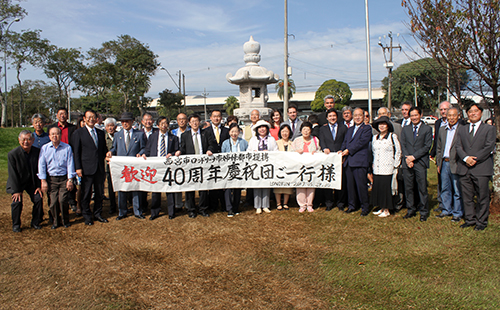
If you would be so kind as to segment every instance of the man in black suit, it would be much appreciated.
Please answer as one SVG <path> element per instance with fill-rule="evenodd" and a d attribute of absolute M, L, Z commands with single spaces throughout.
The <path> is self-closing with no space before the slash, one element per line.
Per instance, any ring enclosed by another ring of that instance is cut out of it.
<path fill-rule="evenodd" d="M 426 221 L 429 215 L 429 210 L 427 184 L 427 170 L 429 167 L 429 152 L 432 142 L 432 128 L 421 121 L 422 111 L 420 107 L 412 107 L 409 112 L 410 117 L 412 124 L 408 126 L 403 127 L 401 137 L 401 146 L 403 158 L 403 169 L 406 199 L 406 204 L 408 211 L 404 218 L 410 218 L 416 216 L 416 212 L 420 211 L 420 221 Z M 415 190 L 414 185 L 416 183 L 418 195 L 421 200 L 417 208 L 414 198 Z"/>
<path fill-rule="evenodd" d="M 319 135 L 320 147 L 325 154 L 329 154 L 331 152 L 337 152 L 341 150 L 341 147 L 344 140 L 347 129 L 344 125 L 337 122 L 338 114 L 334 108 L 330 108 L 327 112 L 327 116 L 328 124 L 319 128 Z M 315 198 L 317 208 L 323 200 L 326 207 L 326 211 L 331 211 L 334 207 L 334 197 L 332 189 L 323 189 L 320 188 L 316 189 Z M 342 169 L 342 181 L 342 186 L 341 190 L 335 190 L 335 194 L 338 208 L 342 211 L 347 204 L 347 181 L 344 169 Z"/>
<path fill-rule="evenodd" d="M 85 225 L 93 226 L 94 218 L 103 223 L 109 222 L 102 217 L 102 203 L 104 192 L 104 187 L 105 173 L 104 162 L 107 150 L 105 135 L 103 131 L 95 128 L 97 117 L 96 112 L 91 110 L 87 110 L 84 115 L 85 127 L 79 128 L 73 133 L 72 140 L 74 155 L 74 161 L 76 173 L 81 179 L 81 183 L 82 199 L 81 203 L 83 216 L 85 220 Z M 94 191 L 94 209 L 92 214 L 90 207 L 90 203 L 92 195 L 92 187 Z"/>
<path fill-rule="evenodd" d="M 222 114 L 220 110 L 213 110 L 210 117 L 211 122 L 211 126 L 203 130 L 212 137 L 209 139 L 216 140 L 217 147 L 215 153 L 220 153 L 221 151 L 222 143 L 230 137 L 228 128 L 227 128 L 221 124 L 222 118 Z M 209 190 L 209 206 L 211 210 L 216 211 L 220 205 L 221 210 L 226 210 L 225 203 L 224 190 L 221 189 L 217 190 Z"/>
<path fill-rule="evenodd" d="M 158 118 L 157 123 L 159 127 L 159 131 L 154 132 L 149 138 L 145 148 L 144 154 L 141 156 L 145 159 L 148 157 L 161 157 L 168 158 L 176 153 L 179 149 L 178 137 L 168 132 L 169 124 L 169 119 L 163 116 Z M 158 218 L 161 210 L 161 191 L 156 193 L 152 193 L 152 200 L 150 221 Z M 167 206 L 169 219 L 173 219 L 175 216 L 174 197 L 174 193 L 167 193 Z"/>
<path fill-rule="evenodd" d="M 460 184 L 461 184 L 465 223 L 459 227 L 463 228 L 475 226 L 475 230 L 479 231 L 483 230 L 487 227 L 488 222 L 490 199 L 490 195 L 488 183 L 494 171 L 493 162 L 493 154 L 495 146 L 496 136 L 496 131 L 495 127 L 481 122 L 483 108 L 475 103 L 467 108 L 467 112 L 470 124 L 459 127 L 455 143 L 457 158 L 457 174 L 460 175 Z M 474 195 L 477 199 L 477 206 L 474 200 Z"/>
<path fill-rule="evenodd" d="M 142 122 L 141 120 L 142 126 L 143 126 L 141 130 L 144 134 L 145 141 L 146 143 L 153 133 L 158 132 L 158 128 L 154 128 L 153 125 L 154 122 L 152 114 L 148 112 L 145 112 L 142 117 Z M 146 213 L 148 209 L 148 199 L 147 201 L 148 192 L 141 192 L 140 199 L 140 205 L 143 213 Z"/>
<path fill-rule="evenodd" d="M 32 146 L 34 142 L 34 138 L 29 130 L 22 130 L 18 137 L 20 146 L 14 149 L 8 153 L 8 178 L 6 188 L 7 193 L 12 194 L 12 199 L 11 208 L 13 227 L 13 232 L 21 232 L 21 215 L 23 204 L 23 192 L 26 191 L 33 203 L 32 217 L 31 226 L 36 229 L 41 229 L 40 223 L 43 217 L 43 213 L 41 183 L 37 176 L 38 170 L 38 161 L 40 149 Z"/>
<path fill-rule="evenodd" d="M 328 95 L 324 97 L 324 104 L 325 112 L 322 112 L 318 114 L 318 122 L 319 126 L 322 126 L 328 124 L 327 115 L 329 110 L 335 108 L 335 99 L 332 95 Z M 343 123 L 343 116 L 337 110 L 337 123 Z"/>
<path fill-rule="evenodd" d="M 68 118 L 68 110 L 64 107 L 59 107 L 56 116 L 59 121 L 48 126 L 47 131 L 48 133 L 52 127 L 57 127 L 61 129 L 61 141 L 71 146 L 72 142 L 72 136 L 75 130 L 76 130 L 76 126 L 72 124 L 67 122 Z M 77 209 L 76 195 L 77 189 L 75 185 L 73 189 L 69 194 L 69 204 L 74 213 Z"/>
<path fill-rule="evenodd" d="M 191 130 L 182 134 L 181 139 L 181 150 L 176 152 L 176 156 L 188 154 L 206 154 L 210 156 L 217 150 L 217 143 L 207 131 L 202 131 L 200 128 L 200 116 L 196 114 L 191 114 L 188 119 L 191 129 Z M 186 207 L 189 213 L 189 218 L 193 218 L 197 217 L 195 199 L 195 191 L 186 192 Z M 206 217 L 210 216 L 207 212 L 208 204 L 208 191 L 199 191 L 199 207 L 198 207 L 200 215 Z"/>

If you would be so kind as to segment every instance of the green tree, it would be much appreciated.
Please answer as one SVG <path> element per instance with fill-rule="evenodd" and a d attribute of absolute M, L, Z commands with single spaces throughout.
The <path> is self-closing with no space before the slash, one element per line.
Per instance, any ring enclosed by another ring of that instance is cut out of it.
<path fill-rule="evenodd" d="M 43 65 L 44 71 L 48 78 L 53 78 L 56 82 L 58 89 L 58 103 L 60 105 L 67 100 L 71 84 L 76 80 L 83 70 L 84 66 L 82 62 L 83 58 L 81 53 L 78 49 L 72 48 L 59 48 L 55 46 L 51 46 L 44 64 Z"/>
<path fill-rule="evenodd" d="M 185 97 L 180 93 L 174 93 L 168 89 L 164 89 L 159 95 L 160 97 L 158 101 L 159 108 L 158 111 L 159 114 L 169 117 L 171 119 L 175 119 L 180 110 L 183 106 L 182 101 Z"/>
<path fill-rule="evenodd" d="M 149 46 L 142 43 L 138 40 L 128 35 L 120 35 L 117 40 L 109 41 L 103 43 L 101 48 L 97 49 L 91 49 L 89 55 L 92 61 L 93 65 L 102 65 L 98 69 L 99 72 L 107 73 L 111 78 L 111 82 L 112 88 L 120 92 L 123 97 L 122 104 L 122 110 L 129 110 L 136 107 L 143 113 L 144 102 L 143 98 L 145 93 L 150 89 L 151 79 L 159 65 L 157 61 L 158 56 L 153 53 L 149 48 Z M 93 85 L 99 85 L 99 81 L 95 81 Z M 87 83 L 85 87 L 90 87 Z"/>
<path fill-rule="evenodd" d="M 49 41 L 46 39 L 41 39 L 40 34 L 41 30 L 36 30 L 32 31 L 22 31 L 21 33 L 11 32 L 8 34 L 9 46 L 7 50 L 7 55 L 16 69 L 17 75 L 16 75 L 19 87 L 20 103 L 19 115 L 20 119 L 20 125 L 22 125 L 22 111 L 24 110 L 23 99 L 22 82 L 20 77 L 21 71 L 25 69 L 23 64 L 29 64 L 35 67 L 40 67 L 42 64 L 46 56 L 49 49 Z"/>
<path fill-rule="evenodd" d="M 13 0 L 0 0 L 0 41 L 2 46 L 5 47 L 7 43 L 5 37 L 5 33 L 9 24 L 13 21 L 17 19 L 23 19 L 27 15 L 27 11 L 18 4 L 13 4 Z M 2 104 L 1 124 L 2 128 L 6 126 L 7 116 L 6 112 L 7 104 L 4 99 L 2 91 L 0 86 L 0 96 Z M 2 68 L 5 70 L 7 68 Z"/>
<path fill-rule="evenodd" d="M 485 97 L 492 97 L 491 103 L 495 113 L 495 122 L 497 129 L 497 139 L 500 139 L 500 31 L 500 0 L 435 0 L 431 1 L 415 0 L 402 0 L 402 5 L 407 9 L 410 20 L 409 28 L 413 33 L 415 38 L 420 42 L 420 46 L 425 53 L 438 61 L 443 68 L 472 70 L 480 78 L 479 85 L 485 84 L 488 88 L 480 87 L 476 91 Z M 493 180 L 494 190 L 494 201 L 500 203 L 500 156 L 498 151 L 495 156 L 495 172 Z M 461 96 L 455 96 L 458 101 L 462 100 Z"/>
<path fill-rule="evenodd" d="M 283 79 L 279 79 L 275 87 L 276 91 L 277 89 L 277 94 L 280 99 L 283 100 L 284 96 L 284 81 Z M 288 79 L 288 99 L 290 100 L 296 92 L 296 87 L 294 82 L 293 79 Z"/>
<path fill-rule="evenodd" d="M 240 107 L 238 99 L 234 96 L 229 96 L 229 97 L 225 99 L 225 103 L 223 107 L 228 115 L 233 115 L 234 110 Z"/>
<path fill-rule="evenodd" d="M 318 89 L 315 94 L 315 99 L 311 103 L 311 109 L 316 112 L 324 111 L 324 97 L 328 95 L 332 95 L 335 99 L 335 107 L 338 109 L 348 104 L 352 96 L 352 93 L 348 84 L 344 82 L 339 81 L 332 79 L 324 82 Z"/>
<path fill-rule="evenodd" d="M 446 98 L 447 80 L 447 71 L 442 68 L 437 61 L 432 58 L 424 58 L 401 65 L 393 71 L 392 86 L 392 101 L 394 106 L 398 106 L 405 101 L 414 102 L 415 90 L 414 83 L 417 82 L 417 98 L 419 106 L 433 109 L 442 101 Z M 453 85 L 457 85 L 464 88 L 468 81 L 468 75 L 465 69 L 459 70 L 460 80 L 456 83 L 450 83 Z M 382 81 L 382 87 L 385 91 L 384 102 L 387 103 L 388 79 L 386 76 Z M 454 86 L 452 89 L 455 90 Z"/>

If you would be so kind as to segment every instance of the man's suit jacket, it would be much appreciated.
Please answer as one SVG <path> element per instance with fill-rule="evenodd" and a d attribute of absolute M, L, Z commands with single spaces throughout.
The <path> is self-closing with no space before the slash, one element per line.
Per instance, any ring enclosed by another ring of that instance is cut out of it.
<path fill-rule="evenodd" d="M 348 128 L 341 148 L 343 150 L 348 149 L 349 153 L 344 163 L 344 167 L 348 166 L 351 167 L 368 167 L 369 165 L 370 152 L 369 145 L 372 139 L 372 126 L 362 123 L 356 132 L 356 133 L 353 137 L 355 126 Z"/>
<path fill-rule="evenodd" d="M 337 152 L 341 150 L 344 139 L 347 131 L 347 127 L 342 124 L 337 123 L 336 132 L 336 137 L 334 142 L 332 134 L 330 130 L 330 126 L 328 125 L 321 126 L 319 132 L 319 136 L 320 146 L 322 150 L 328 149 L 332 152 Z"/>
<path fill-rule="evenodd" d="M 146 145 L 145 134 L 141 131 L 133 129 L 130 130 L 132 133 L 128 150 L 126 148 L 125 141 L 125 137 L 124 135 L 125 131 L 123 128 L 122 130 L 114 134 L 113 148 L 111 150 L 112 155 L 121 156 L 136 156 L 137 154 L 141 155 L 144 153 L 144 149 Z"/>
<path fill-rule="evenodd" d="M 140 131 L 144 133 L 144 138 L 147 145 L 148 139 L 148 137 L 147 136 L 144 128 L 143 127 Z M 152 132 L 150 136 L 151 137 L 154 133 L 159 131 L 159 128 L 154 128 L 153 126 L 152 131 Z"/>
<path fill-rule="evenodd" d="M 423 164 L 427 169 L 429 166 L 429 151 L 431 147 L 432 141 L 432 128 L 421 121 L 418 131 L 416 139 L 414 139 L 413 134 L 413 124 L 403 127 L 400 139 L 403 158 L 402 160 L 403 168 L 408 168 L 406 162 L 405 157 L 411 155 L 415 157 L 414 164 Z"/>
<path fill-rule="evenodd" d="M 37 176 L 38 170 L 38 161 L 40 149 L 32 146 L 30 152 L 30 162 L 27 164 L 24 152 L 21 146 L 19 146 L 8 153 L 8 178 L 6 188 L 7 193 L 11 194 L 23 192 L 25 188 L 29 188 L 31 185 L 35 189 L 41 187 L 41 182 Z"/>
<path fill-rule="evenodd" d="M 297 118 L 296 124 L 295 126 L 295 130 L 291 138 L 291 140 L 293 140 L 299 136 L 303 135 L 301 133 L 301 132 L 300 128 L 302 124 L 303 123 L 301 119 Z M 288 120 L 284 121 L 284 124 L 288 124 L 292 129 L 292 124 L 289 118 Z"/>
<path fill-rule="evenodd" d="M 458 129 L 455 146 L 457 155 L 457 175 L 465 175 L 469 172 L 476 176 L 493 176 L 493 157 L 492 153 L 494 149 L 496 140 L 496 131 L 495 127 L 482 122 L 471 141 L 469 132 L 470 128 L 470 124 L 462 126 Z M 475 156 L 477 162 L 473 167 L 468 167 L 464 161 L 466 156 Z"/>
<path fill-rule="evenodd" d="M 216 153 L 220 153 L 221 151 L 222 145 L 224 141 L 230 138 L 229 131 L 229 129 L 221 125 L 220 128 L 219 137 L 220 135 L 219 143 L 217 143 L 217 141 L 215 137 L 215 133 L 213 129 L 213 126 L 212 125 L 205 129 L 205 131 L 209 134 L 210 134 L 217 145 L 217 152 L 213 152 Z"/>
<path fill-rule="evenodd" d="M 160 135 L 160 131 L 156 131 L 149 138 L 145 148 L 144 153 L 147 157 L 153 157 L 158 156 L 158 146 Z M 174 135 L 167 131 L 166 142 L 167 147 L 166 152 L 168 154 L 174 155 L 177 150 L 179 150 L 179 141 L 178 137 Z"/>
<path fill-rule="evenodd" d="M 200 150 L 200 154 L 205 154 L 209 149 L 213 153 L 215 153 L 217 149 L 217 142 L 212 137 L 206 130 L 201 130 L 200 128 L 200 133 L 202 146 L 203 150 Z M 180 150 L 182 155 L 189 154 L 195 154 L 195 150 L 192 137 L 192 130 L 184 132 L 181 136 L 181 145 Z"/>
<path fill-rule="evenodd" d="M 86 126 L 76 130 L 72 136 L 75 170 L 82 169 L 83 175 L 92 175 L 96 173 L 104 173 L 105 171 L 104 167 L 105 157 L 107 150 L 105 135 L 103 131 L 96 129 L 96 132 L 98 140 L 98 147 L 96 147 L 94 141 L 89 132 Z"/>
<path fill-rule="evenodd" d="M 435 158 L 437 167 L 442 168 L 443 158 L 445 147 L 446 147 L 448 130 L 444 129 L 439 131 L 439 134 L 435 142 L 436 148 Z M 456 174 L 457 168 L 457 161 L 456 148 L 455 146 L 459 128 L 463 125 L 457 122 L 457 126 L 455 130 L 455 134 L 453 139 L 449 153 L 449 160 L 451 173 Z"/>
<path fill-rule="evenodd" d="M 69 143 L 71 147 L 72 145 L 71 146 L 72 141 L 72 136 L 76 129 L 76 126 L 70 123 L 67 123 L 68 135 L 68 145 Z M 56 127 L 58 127 L 58 122 L 55 122 L 47 127 L 47 133 L 49 132 L 51 128 Z"/>
<path fill-rule="evenodd" d="M 435 156 L 436 158 L 437 146 L 437 140 L 439 136 L 440 128 L 442 127 L 441 124 L 443 123 L 443 119 L 441 118 L 437 120 L 434 125 L 434 139 L 432 148 L 430 152 L 430 156 L 434 158 Z M 463 119 L 459 119 L 458 122 L 459 125 L 465 125 L 466 123 Z"/>

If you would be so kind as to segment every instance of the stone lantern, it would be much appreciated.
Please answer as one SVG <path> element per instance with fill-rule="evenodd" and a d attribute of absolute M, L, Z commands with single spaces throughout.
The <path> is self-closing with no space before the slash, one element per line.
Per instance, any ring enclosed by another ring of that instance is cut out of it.
<path fill-rule="evenodd" d="M 250 124 L 250 114 L 252 110 L 259 110 L 261 119 L 268 119 L 272 110 L 266 106 L 269 98 L 267 89 L 267 85 L 275 83 L 279 80 L 279 76 L 266 68 L 260 66 L 258 63 L 261 59 L 260 53 L 260 44 L 254 40 L 252 35 L 247 43 L 244 44 L 243 49 L 245 54 L 244 59 L 246 65 L 238 70 L 234 76 L 230 72 L 226 76 L 227 81 L 233 84 L 239 85 L 240 91 L 240 108 L 234 110 L 234 114 L 247 125 Z"/>

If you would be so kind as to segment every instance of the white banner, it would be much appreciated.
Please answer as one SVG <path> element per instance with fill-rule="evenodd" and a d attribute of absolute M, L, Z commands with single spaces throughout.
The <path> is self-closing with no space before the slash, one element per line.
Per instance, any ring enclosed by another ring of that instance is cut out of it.
<path fill-rule="evenodd" d="M 342 172 L 341 156 L 335 153 L 327 155 L 320 153 L 312 155 L 308 153 L 300 154 L 293 152 L 241 152 L 239 153 L 221 153 L 210 156 L 206 155 L 191 155 L 173 156 L 167 159 L 158 157 L 140 158 L 115 156 L 111 158 L 110 167 L 114 191 L 177 192 L 237 188 L 323 188 L 340 189 Z"/>

